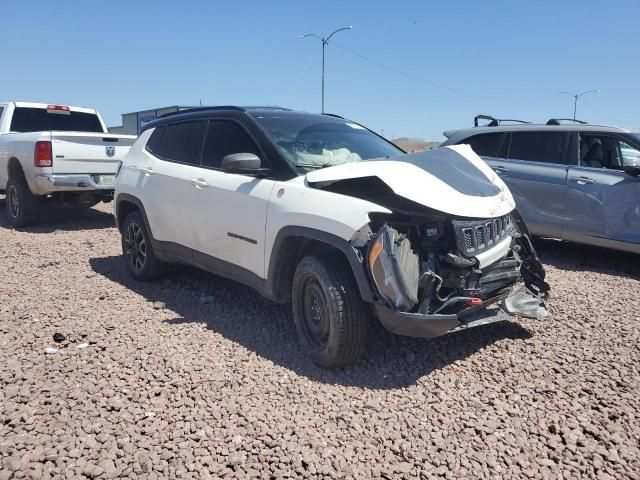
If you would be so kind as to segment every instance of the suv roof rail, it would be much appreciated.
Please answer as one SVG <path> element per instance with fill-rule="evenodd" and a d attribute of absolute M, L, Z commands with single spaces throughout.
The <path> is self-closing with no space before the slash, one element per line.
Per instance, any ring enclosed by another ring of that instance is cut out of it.
<path fill-rule="evenodd" d="M 570 118 L 552 118 L 546 122 L 546 125 L 561 125 L 561 122 L 564 121 L 576 123 L 581 124 L 588 124 L 588 122 Z"/>
<path fill-rule="evenodd" d="M 514 119 L 498 119 L 492 116 L 480 114 L 474 117 L 474 126 L 477 127 L 479 126 L 479 120 L 487 120 L 490 122 L 485 126 L 491 127 L 498 126 L 504 122 L 514 122 L 524 124 L 528 124 L 532 122 Z"/>
<path fill-rule="evenodd" d="M 342 119 L 344 119 L 344 117 L 340 115 L 332 113 L 323 113 L 322 115 L 334 117 Z"/>
<path fill-rule="evenodd" d="M 227 110 L 244 111 L 244 108 L 236 106 L 210 106 L 208 107 L 197 107 L 181 109 L 174 112 L 170 112 L 159 116 L 158 119 L 165 118 L 176 115 L 195 112 L 215 110 Z"/>
<path fill-rule="evenodd" d="M 245 107 L 240 107 L 242 111 L 243 110 L 268 110 L 291 111 L 291 109 L 283 107 L 277 106 L 247 106 Z"/>

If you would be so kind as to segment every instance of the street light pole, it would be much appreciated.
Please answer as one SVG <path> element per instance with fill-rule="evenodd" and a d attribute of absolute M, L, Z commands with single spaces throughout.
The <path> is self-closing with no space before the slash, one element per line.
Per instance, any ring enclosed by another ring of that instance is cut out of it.
<path fill-rule="evenodd" d="M 301 35 L 298 38 L 314 37 L 321 41 L 322 47 L 322 112 L 324 115 L 325 97 L 325 48 L 332 36 L 338 32 L 345 30 L 351 30 L 353 26 L 349 25 L 348 26 L 337 29 L 325 38 L 312 33 Z"/>
<path fill-rule="evenodd" d="M 566 94 L 572 96 L 574 99 L 573 121 L 575 124 L 576 120 L 577 102 L 580 97 L 586 94 L 593 93 L 599 93 L 599 90 L 588 90 L 577 94 L 570 92 L 564 91 L 559 93 L 562 94 Z"/>

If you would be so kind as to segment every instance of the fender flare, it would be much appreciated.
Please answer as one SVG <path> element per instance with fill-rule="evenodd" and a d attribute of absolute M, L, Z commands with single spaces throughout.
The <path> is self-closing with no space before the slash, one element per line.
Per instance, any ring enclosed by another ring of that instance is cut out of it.
<path fill-rule="evenodd" d="M 307 227 L 295 226 L 286 226 L 279 231 L 274 241 L 270 258 L 267 277 L 269 285 L 269 290 L 272 294 L 277 295 L 278 289 L 279 273 L 283 258 L 288 253 L 282 247 L 285 241 L 290 238 L 295 237 L 317 241 L 335 248 L 342 252 L 348 261 L 352 272 L 356 281 L 361 297 L 366 302 L 375 303 L 375 297 L 366 270 L 363 258 L 359 251 L 346 240 L 330 233 L 323 231 Z"/>
<path fill-rule="evenodd" d="M 119 218 L 118 212 L 120 208 L 120 204 L 124 201 L 134 204 L 138 209 L 144 221 L 146 230 L 152 236 L 150 226 L 146 212 L 143 204 L 138 198 L 126 193 L 119 193 L 115 199 L 114 218 L 117 227 L 120 232 L 121 230 L 121 225 L 125 218 Z"/>

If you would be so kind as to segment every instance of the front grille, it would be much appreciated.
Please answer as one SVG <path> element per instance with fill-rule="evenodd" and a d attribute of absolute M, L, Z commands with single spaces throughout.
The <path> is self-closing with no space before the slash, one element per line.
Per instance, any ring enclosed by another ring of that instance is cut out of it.
<path fill-rule="evenodd" d="M 491 248 L 509 235 L 513 227 L 510 214 L 495 219 L 466 221 L 456 220 L 452 221 L 453 226 L 459 250 L 465 256 L 474 256 Z"/>

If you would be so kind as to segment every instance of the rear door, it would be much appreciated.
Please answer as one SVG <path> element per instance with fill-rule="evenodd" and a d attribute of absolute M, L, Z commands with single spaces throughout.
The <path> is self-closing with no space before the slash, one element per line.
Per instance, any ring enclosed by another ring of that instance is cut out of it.
<path fill-rule="evenodd" d="M 510 133 L 507 150 L 507 161 L 502 164 L 503 168 L 499 173 L 512 192 L 518 209 L 533 234 L 561 237 L 566 211 L 566 182 L 569 165 L 575 150 L 572 146 L 572 134 L 567 132 L 527 131 Z"/>
<path fill-rule="evenodd" d="M 192 202 L 192 180 L 197 174 L 204 129 L 204 121 L 196 120 L 171 123 L 155 129 L 145 147 L 142 158 L 137 164 L 139 178 L 137 192 L 142 198 L 154 239 L 162 242 L 161 249 L 188 259 L 192 257 L 192 238 L 191 234 L 195 220 Z"/>
<path fill-rule="evenodd" d="M 599 243 L 597 239 L 607 239 L 624 242 L 640 243 L 640 179 L 627 174 L 622 169 L 625 164 L 634 164 L 640 157 L 640 146 L 631 139 L 616 135 L 603 133 L 580 132 L 580 164 L 570 167 L 568 176 L 567 215 L 566 230 L 568 239 L 590 243 Z"/>
<path fill-rule="evenodd" d="M 476 154 L 480 156 L 499 174 L 503 173 L 506 169 L 507 153 L 508 149 L 509 133 L 499 132 L 497 133 L 491 133 L 479 134 L 464 140 L 462 143 L 468 143 Z"/>

